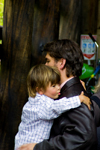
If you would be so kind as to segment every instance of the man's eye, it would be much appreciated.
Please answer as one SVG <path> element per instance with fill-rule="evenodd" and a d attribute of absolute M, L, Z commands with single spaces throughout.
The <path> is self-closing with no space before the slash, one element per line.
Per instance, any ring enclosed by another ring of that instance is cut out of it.
<path fill-rule="evenodd" d="M 51 61 L 47 60 L 45 61 L 48 63 Z"/>

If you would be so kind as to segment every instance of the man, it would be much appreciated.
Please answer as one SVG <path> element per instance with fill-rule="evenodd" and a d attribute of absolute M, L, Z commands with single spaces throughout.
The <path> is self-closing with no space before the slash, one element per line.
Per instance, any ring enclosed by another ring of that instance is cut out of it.
<path fill-rule="evenodd" d="M 50 139 L 37 144 L 36 145 L 32 143 L 21 147 L 20 150 L 72 150 L 96 150 L 97 145 L 97 141 L 96 126 L 100 126 L 100 110 L 98 106 L 95 102 L 92 102 L 91 108 L 91 112 L 87 106 L 83 104 L 79 107 L 76 109 L 71 110 L 68 112 L 63 113 L 59 118 L 55 119 L 51 132 Z M 66 39 L 67 40 L 59 40 L 46 44 L 44 48 L 44 52 L 46 52 L 46 65 L 51 66 L 56 66 L 60 72 L 61 78 L 60 85 L 61 83 L 61 94 L 59 98 L 66 96 L 67 97 L 78 95 L 82 92 L 83 90 L 86 96 L 87 94 L 80 81 L 79 78 L 82 72 L 83 60 L 83 55 L 78 45 L 74 42 L 70 40 Z"/>

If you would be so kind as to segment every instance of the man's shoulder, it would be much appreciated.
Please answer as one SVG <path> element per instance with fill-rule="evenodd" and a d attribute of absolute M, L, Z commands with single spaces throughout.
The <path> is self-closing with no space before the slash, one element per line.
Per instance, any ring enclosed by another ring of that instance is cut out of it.
<path fill-rule="evenodd" d="M 67 97 L 68 98 L 73 96 L 77 96 L 78 95 L 82 93 L 80 92 L 84 91 L 86 94 L 84 95 L 88 95 L 87 94 L 85 90 L 82 85 L 78 77 L 75 77 L 71 79 L 67 82 L 66 82 L 64 86 L 62 87 L 61 92 L 60 98 L 63 97 Z"/>

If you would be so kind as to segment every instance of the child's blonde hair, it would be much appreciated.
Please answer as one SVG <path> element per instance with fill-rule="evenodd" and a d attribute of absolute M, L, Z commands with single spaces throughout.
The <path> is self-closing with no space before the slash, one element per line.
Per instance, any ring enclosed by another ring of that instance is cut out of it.
<path fill-rule="evenodd" d="M 50 67 L 43 64 L 39 64 L 41 65 L 36 65 L 30 69 L 32 70 L 29 71 L 29 73 L 27 77 L 27 84 L 28 92 L 29 96 L 34 97 L 36 96 L 36 92 L 37 92 L 36 88 L 38 87 L 38 89 L 42 89 L 41 88 L 44 90 L 46 90 L 46 89 L 50 82 L 52 84 L 50 85 L 56 84 L 60 82 L 60 74 L 57 68 L 55 67 Z"/>

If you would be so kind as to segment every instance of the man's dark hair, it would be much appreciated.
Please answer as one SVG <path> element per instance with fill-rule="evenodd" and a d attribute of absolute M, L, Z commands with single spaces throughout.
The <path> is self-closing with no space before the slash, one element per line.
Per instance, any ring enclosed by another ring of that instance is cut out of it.
<path fill-rule="evenodd" d="M 69 39 L 63 39 L 61 40 L 57 40 L 46 44 L 44 47 L 43 51 L 47 54 L 47 53 L 57 61 L 62 58 L 66 59 L 66 63 L 64 67 L 66 67 L 67 72 L 66 76 L 67 75 L 68 78 L 71 75 L 76 76 L 80 76 L 82 72 L 83 61 L 84 61 L 83 55 L 81 50 L 78 44 L 75 42 Z"/>

